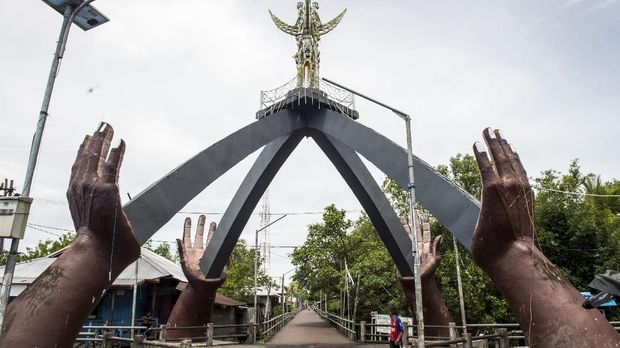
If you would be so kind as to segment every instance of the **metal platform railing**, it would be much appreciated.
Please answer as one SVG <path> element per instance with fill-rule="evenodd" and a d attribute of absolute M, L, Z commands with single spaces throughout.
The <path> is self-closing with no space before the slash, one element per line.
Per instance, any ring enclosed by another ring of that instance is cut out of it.
<path fill-rule="evenodd" d="M 260 91 L 260 104 L 259 108 L 262 110 L 271 109 L 278 109 L 285 100 L 290 97 L 294 90 L 300 89 L 297 85 L 297 78 L 295 77 L 279 87 L 269 90 Z M 325 81 L 321 81 L 320 90 L 330 102 L 330 107 L 332 106 L 336 109 L 348 113 L 346 110 L 355 110 L 355 98 L 354 94 Z"/>

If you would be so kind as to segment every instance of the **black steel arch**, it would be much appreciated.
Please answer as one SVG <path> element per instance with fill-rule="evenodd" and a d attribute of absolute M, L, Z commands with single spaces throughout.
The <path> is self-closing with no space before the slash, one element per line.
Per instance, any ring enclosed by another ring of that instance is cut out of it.
<path fill-rule="evenodd" d="M 247 221 L 235 218 L 250 214 L 268 184 L 303 136 L 313 136 L 346 180 L 345 174 L 352 177 L 347 181 L 362 204 L 366 204 L 359 197 L 375 197 L 368 200 L 367 212 L 377 208 L 379 213 L 373 220 L 374 224 L 388 226 L 388 221 L 392 228 L 381 228 L 386 234 L 382 236 L 395 261 L 403 275 L 411 274 L 407 260 L 405 241 L 400 238 L 394 223 L 397 219 L 392 209 L 388 213 L 381 207 L 383 196 L 371 195 L 375 188 L 362 180 L 367 170 L 355 152 L 359 153 L 405 188 L 408 181 L 405 150 L 377 132 L 339 113 L 328 109 L 306 108 L 286 109 L 263 118 L 239 130 L 204 150 L 150 186 L 123 207 L 140 243 L 144 243 L 194 197 L 215 180 L 251 153 L 263 146 L 267 145 L 257 162 L 263 161 L 252 175 L 256 177 L 241 186 L 246 192 L 235 198 L 229 207 L 231 219 L 228 223 L 224 218 L 220 223 L 221 229 L 233 229 L 233 235 L 239 233 Z M 469 249 L 471 245 L 471 239 L 479 212 L 479 202 L 457 186 L 439 174 L 428 164 L 416 157 L 413 162 L 416 173 L 416 189 L 418 200 L 454 235 Z M 223 246 L 227 234 L 217 233 L 205 253 L 212 255 L 203 257 L 201 268 L 210 276 L 218 276 L 229 255 L 229 246 L 220 251 L 216 246 Z M 359 176 L 349 175 L 355 167 Z M 362 163 L 363 169 L 359 168 L 355 163 Z"/>

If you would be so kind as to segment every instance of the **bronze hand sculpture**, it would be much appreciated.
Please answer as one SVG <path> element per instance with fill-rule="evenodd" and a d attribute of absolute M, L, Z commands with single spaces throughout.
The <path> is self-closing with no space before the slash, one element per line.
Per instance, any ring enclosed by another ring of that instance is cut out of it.
<path fill-rule="evenodd" d="M 425 334 L 429 336 L 442 337 L 449 337 L 449 324 L 452 320 L 451 315 L 446 305 L 435 278 L 434 273 L 439 266 L 441 261 L 441 249 L 442 236 L 437 236 L 431 244 L 431 235 L 429 217 L 428 213 L 421 213 L 418 220 L 421 220 L 416 225 L 416 230 L 421 262 L 421 280 L 423 299 L 423 311 L 425 322 Z M 399 274 L 399 279 L 405 293 L 407 301 L 412 312 L 415 313 L 416 302 L 415 295 L 415 282 L 413 277 L 401 277 Z M 408 221 L 404 217 L 401 221 L 409 237 L 412 238 Z"/>
<path fill-rule="evenodd" d="M 172 311 L 168 322 L 169 326 L 188 327 L 203 326 L 210 322 L 217 290 L 224 282 L 226 278 L 226 267 L 220 277 L 216 279 L 206 279 L 199 267 L 200 259 L 204 252 L 204 245 L 203 240 L 205 220 L 205 216 L 201 215 L 198 220 L 194 244 L 191 243 L 191 219 L 186 217 L 184 226 L 183 239 L 177 239 L 178 249 L 182 268 L 188 282 Z M 185 330 L 170 330 L 168 334 L 169 338 L 188 338 L 205 335 L 203 330 L 183 329 Z M 207 238 L 207 246 L 216 228 L 216 224 L 212 222 L 209 227 Z"/>
<path fill-rule="evenodd" d="M 118 177 L 126 145 L 122 140 L 119 146 L 109 151 L 113 135 L 113 128 L 103 122 L 93 136 L 87 136 L 80 147 L 72 169 L 67 196 L 71 213 L 77 233 L 77 240 L 62 253 L 54 263 L 47 269 L 24 291 L 8 307 L 0 340 L 0 347 L 72 347 L 76 337 L 84 321 L 121 271 L 138 258 L 140 250 L 128 220 L 123 211 L 119 196 Z"/>
<path fill-rule="evenodd" d="M 474 151 L 481 174 L 483 187 L 481 211 L 473 238 L 472 249 L 474 260 L 489 276 L 510 305 L 531 347 L 620 347 L 620 337 L 599 311 L 588 311 L 581 306 L 584 301 L 580 294 L 534 244 L 535 233 L 534 222 L 534 194 L 528 181 L 527 175 L 518 155 L 496 129 L 493 135 L 487 128 L 483 133 L 491 158 L 474 143 Z"/>

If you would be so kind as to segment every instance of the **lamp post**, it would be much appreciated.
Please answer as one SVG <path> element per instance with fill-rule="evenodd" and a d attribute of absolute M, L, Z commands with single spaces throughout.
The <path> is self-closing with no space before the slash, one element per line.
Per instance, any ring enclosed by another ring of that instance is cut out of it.
<path fill-rule="evenodd" d="M 279 221 L 287 216 L 287 213 L 272 222 L 255 231 L 255 244 L 254 251 L 255 249 L 254 262 L 254 294 L 255 324 L 259 323 L 258 322 L 257 296 L 258 266 L 258 233 L 263 230 Z M 256 330 L 254 330 L 255 335 L 256 334 Z M 256 338 L 254 336 L 254 341 Z"/>
<path fill-rule="evenodd" d="M 32 141 L 22 194 L 25 198 L 29 196 L 38 156 L 40 146 L 45 125 L 52 93 L 56 77 L 58 73 L 60 62 L 63 57 L 71 24 L 74 23 L 84 30 L 89 30 L 110 20 L 100 13 L 93 7 L 89 5 L 93 0 L 42 0 L 64 16 L 63 21 L 53 60 L 50 71 L 35 133 Z M 0 327 L 3 323 L 6 307 L 8 302 L 16 261 L 16 257 L 19 244 L 19 238 L 12 238 L 11 245 L 0 293 Z"/>
<path fill-rule="evenodd" d="M 409 218 L 411 222 L 412 240 L 411 248 L 413 255 L 413 262 L 415 286 L 416 308 L 416 316 L 418 320 L 418 338 L 417 342 L 419 348 L 424 348 L 424 327 L 420 270 L 420 257 L 418 247 L 418 243 L 416 231 L 416 223 L 414 210 L 416 201 L 415 196 L 415 187 L 413 161 L 411 126 L 411 117 L 407 114 L 399 110 L 360 93 L 328 79 L 322 78 L 325 81 L 370 101 L 391 111 L 405 121 L 407 144 L 408 170 L 409 182 L 407 186 L 409 197 Z"/>
<path fill-rule="evenodd" d="M 291 272 L 296 270 L 296 268 L 294 268 L 282 274 L 282 283 L 281 281 L 282 287 L 282 314 L 286 313 L 285 312 L 285 292 L 284 285 L 285 275 Z"/>

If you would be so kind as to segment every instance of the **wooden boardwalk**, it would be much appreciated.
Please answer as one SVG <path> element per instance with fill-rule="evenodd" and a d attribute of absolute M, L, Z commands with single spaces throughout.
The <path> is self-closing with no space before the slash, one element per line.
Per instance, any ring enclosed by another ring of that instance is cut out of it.
<path fill-rule="evenodd" d="M 368 348 L 381 347 L 385 348 L 388 344 L 378 345 L 360 344 L 352 341 L 341 334 L 325 320 L 321 319 L 319 315 L 313 311 L 301 310 L 288 324 L 272 337 L 272 339 L 264 347 L 306 347 L 310 348 L 339 347 L 361 347 Z M 241 347 L 256 347 L 260 345 L 248 346 Z"/>
<path fill-rule="evenodd" d="M 332 326 L 324 320 L 314 311 L 302 310 L 283 328 L 273 336 L 268 345 L 273 347 L 294 345 L 299 346 L 327 347 L 330 346 L 352 346 L 354 343 L 340 333 Z"/>

